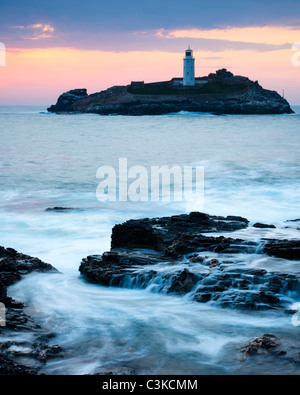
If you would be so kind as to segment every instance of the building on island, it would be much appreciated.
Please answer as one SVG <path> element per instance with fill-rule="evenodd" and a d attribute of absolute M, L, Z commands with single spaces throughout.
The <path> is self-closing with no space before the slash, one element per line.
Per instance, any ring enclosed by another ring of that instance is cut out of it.
<path fill-rule="evenodd" d="M 143 81 L 132 81 L 130 87 L 131 89 L 136 90 L 148 89 L 152 88 L 157 90 L 164 87 L 165 88 L 184 89 L 188 90 L 193 89 L 197 89 L 201 87 L 208 83 L 244 84 L 247 85 L 251 82 L 247 77 L 239 76 L 234 76 L 231 72 L 224 68 L 218 70 L 214 73 L 211 73 L 207 76 L 199 77 L 195 77 L 195 59 L 193 55 L 193 51 L 189 46 L 187 50 L 185 50 L 185 56 L 183 60 L 183 77 L 174 77 L 169 81 L 165 81 L 146 83 Z"/>
<path fill-rule="evenodd" d="M 195 59 L 193 56 L 193 51 L 189 46 L 187 50 L 185 52 L 185 57 L 183 60 L 184 64 L 183 69 L 183 78 L 174 78 L 170 81 L 172 81 L 174 86 L 185 86 L 189 87 L 202 85 L 207 83 L 209 78 L 205 77 L 195 77 Z"/>
<path fill-rule="evenodd" d="M 197 85 L 201 85 L 207 83 L 207 77 L 199 77 L 195 78 L 195 59 L 193 56 L 193 51 L 189 46 L 185 53 L 185 58 L 183 59 L 184 63 L 183 68 L 183 77 L 176 78 L 172 78 L 171 82 L 173 86 L 184 86 L 191 87 Z M 145 84 L 144 81 L 131 81 L 131 88 L 138 89 L 143 88 Z M 160 81 L 155 83 L 149 83 L 152 85 L 157 85 L 162 83 Z"/>

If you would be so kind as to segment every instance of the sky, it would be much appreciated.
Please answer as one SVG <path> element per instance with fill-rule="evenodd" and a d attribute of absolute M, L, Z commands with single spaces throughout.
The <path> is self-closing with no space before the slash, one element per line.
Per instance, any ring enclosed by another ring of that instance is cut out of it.
<path fill-rule="evenodd" d="M 48 2 L 39 0 L 0 0 L 0 105 L 53 105 L 61 93 L 74 88 L 87 88 L 89 93 L 97 92 L 114 85 L 127 85 L 133 80 L 155 81 L 168 80 L 174 77 L 182 77 L 184 51 L 190 45 L 194 51 L 196 76 L 204 76 L 224 66 L 235 74 L 247 76 L 260 83 L 264 88 L 274 90 L 284 95 L 291 104 L 300 104 L 300 0 L 254 0 L 250 1 L 234 0 L 221 1 L 217 0 L 108 0 L 52 0 Z M 2 42 L 5 47 L 6 66 L 2 66 L 4 54 Z"/>

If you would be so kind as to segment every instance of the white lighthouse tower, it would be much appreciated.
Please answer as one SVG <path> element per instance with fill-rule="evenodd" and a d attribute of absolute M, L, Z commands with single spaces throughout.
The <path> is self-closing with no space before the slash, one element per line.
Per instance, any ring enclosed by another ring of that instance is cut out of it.
<path fill-rule="evenodd" d="M 189 45 L 189 47 L 185 52 L 184 65 L 183 84 L 185 86 L 194 86 L 195 84 L 195 60 L 193 56 L 193 50 L 191 50 Z"/>

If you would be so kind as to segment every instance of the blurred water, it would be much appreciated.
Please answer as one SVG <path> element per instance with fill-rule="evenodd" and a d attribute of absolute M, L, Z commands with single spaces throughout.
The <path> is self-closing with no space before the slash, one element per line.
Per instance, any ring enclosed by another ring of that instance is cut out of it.
<path fill-rule="evenodd" d="M 9 289 L 11 295 L 27 302 L 30 307 L 45 324 L 60 335 L 54 341 L 67 347 L 70 356 L 63 362 L 47 366 L 50 372 L 89 373 L 101 366 L 126 365 L 149 373 L 204 373 L 238 371 L 236 356 L 238 348 L 250 339 L 269 331 L 297 336 L 298 329 L 291 326 L 289 318 L 275 316 L 269 313 L 243 314 L 211 308 L 180 298 L 156 294 L 148 290 L 108 289 L 86 283 L 79 276 L 78 269 L 81 259 L 91 254 L 99 254 L 109 249 L 112 226 L 131 218 L 162 216 L 198 210 L 212 214 L 229 215 L 242 215 L 250 220 L 276 224 L 277 230 L 256 230 L 252 236 L 298 237 L 297 229 L 285 229 L 285 220 L 300 217 L 299 183 L 300 165 L 300 106 L 294 115 L 236 116 L 219 116 L 183 113 L 174 115 L 132 117 L 85 115 L 61 115 L 47 114 L 44 108 L 2 108 L 0 110 L 0 244 L 40 258 L 58 268 L 64 274 L 56 275 L 32 275 Z M 200 165 L 205 167 L 205 196 L 204 207 L 199 207 L 199 202 L 173 202 L 143 203 L 121 202 L 100 203 L 96 197 L 96 171 L 101 165 L 117 166 L 120 157 L 128 158 L 128 166 Z M 72 207 L 78 210 L 61 213 L 45 211 L 50 206 Z M 295 272 L 299 270 L 285 262 L 285 269 Z M 246 264 L 271 266 L 268 262 Z"/>

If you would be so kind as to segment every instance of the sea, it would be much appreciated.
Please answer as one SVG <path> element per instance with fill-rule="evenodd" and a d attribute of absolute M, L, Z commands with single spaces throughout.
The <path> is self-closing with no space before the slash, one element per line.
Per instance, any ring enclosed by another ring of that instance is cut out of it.
<path fill-rule="evenodd" d="M 299 224 L 285 221 L 300 218 L 300 106 L 294 106 L 295 115 L 218 115 L 186 112 L 156 116 L 103 116 L 91 114 L 59 115 L 47 113 L 46 107 L 0 107 L 0 245 L 38 258 L 53 265 L 59 273 L 31 274 L 8 289 L 9 296 L 27 303 L 28 312 L 46 329 L 56 334 L 49 344 L 58 344 L 64 348 L 65 358 L 47 362 L 42 372 L 47 374 L 82 375 L 123 367 L 133 369 L 139 374 L 166 375 L 299 373 L 299 366 L 279 363 L 260 364 L 242 361 L 240 349 L 253 339 L 267 333 L 286 337 L 299 346 L 300 328 L 292 325 L 290 316 L 271 311 L 253 312 L 220 307 L 194 302 L 190 295 L 176 296 L 163 293 L 153 286 L 141 289 L 129 285 L 122 288 L 102 286 L 90 283 L 80 275 L 78 269 L 82 259 L 89 255 L 100 254 L 110 249 L 111 231 L 114 225 L 130 219 L 167 216 L 198 211 L 214 215 L 236 215 L 246 217 L 251 223 L 260 222 L 276 225 L 275 229 L 253 229 L 251 238 L 299 238 Z M 120 158 L 127 158 L 128 166 L 201 166 L 204 170 L 204 199 L 191 201 L 99 201 L 96 192 L 99 181 L 96 176 L 99 167 L 109 166 L 117 169 Z M 241 258 L 245 266 L 300 273 L 300 262 L 265 257 L 261 255 Z M 30 334 L 15 332 L 14 338 L 27 340 Z M 64 207 L 72 210 L 46 210 L 54 207 Z"/>

